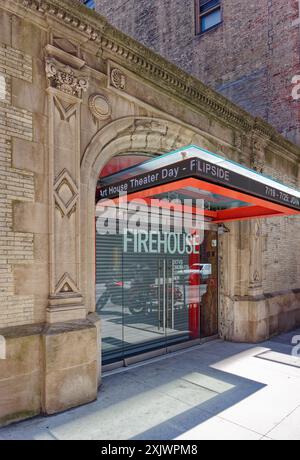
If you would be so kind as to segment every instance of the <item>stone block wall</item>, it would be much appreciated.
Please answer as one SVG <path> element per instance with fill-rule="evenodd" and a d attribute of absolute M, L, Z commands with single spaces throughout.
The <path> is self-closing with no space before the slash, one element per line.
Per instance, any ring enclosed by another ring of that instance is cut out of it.
<path fill-rule="evenodd" d="M 1 3 L 0 26 L 0 206 L 1 219 L 0 224 L 0 306 L 0 328 L 21 325 L 41 323 L 45 321 L 49 290 L 49 265 L 48 242 L 49 238 L 48 215 L 47 130 L 47 100 L 45 96 L 46 84 L 43 49 L 47 42 L 48 32 L 36 24 L 25 20 L 22 14 L 14 14 L 15 2 L 6 1 Z"/>
<path fill-rule="evenodd" d="M 264 222 L 263 231 L 265 244 L 263 251 L 263 259 L 264 263 L 263 274 L 263 289 L 265 293 L 283 292 L 295 289 L 299 289 L 300 269 L 299 251 L 300 245 L 300 222 L 299 218 L 281 218 L 283 219 L 274 218 Z"/>
<path fill-rule="evenodd" d="M 241 110 L 203 84 L 116 30 L 93 12 L 79 5 L 78 0 L 25 0 L 3 0 L 0 4 L 0 333 L 7 341 L 7 360 L 0 360 L 0 425 L 41 413 L 50 414 L 96 399 L 101 363 L 101 321 L 95 312 L 95 190 L 100 171 L 114 155 L 130 152 L 156 154 L 170 151 L 192 143 L 253 167 L 264 163 L 265 173 L 285 175 L 294 184 L 299 178 L 299 153 L 296 147 L 284 139 L 270 126 Z M 299 295 L 294 292 L 264 297 L 262 283 L 274 290 L 291 290 L 298 278 L 297 239 L 284 256 L 286 268 L 277 286 L 278 264 L 268 261 L 264 276 L 261 254 L 273 257 L 276 238 L 270 237 L 271 230 L 253 221 L 231 224 L 231 232 L 223 236 L 221 289 L 223 318 L 220 322 L 220 333 L 228 340 L 259 341 L 280 330 L 300 324 Z M 172 35 L 180 44 L 190 40 L 184 28 L 185 14 L 192 15 L 185 0 L 163 1 L 158 9 L 156 0 L 143 9 L 144 19 L 153 16 L 165 22 L 175 4 L 182 13 L 181 26 L 172 16 Z M 186 63 L 195 62 L 203 71 L 204 76 L 211 75 L 221 60 L 214 60 L 214 51 L 204 59 L 192 47 L 186 55 L 178 46 L 175 62 L 184 56 Z M 146 28 L 137 16 L 136 25 L 154 44 L 159 31 L 152 27 Z M 170 29 L 162 29 L 162 39 L 166 50 L 170 44 Z M 291 236 L 296 228 L 287 224 L 279 231 Z M 285 238 L 278 249 L 281 254 L 289 247 Z M 188 19 L 192 31 L 193 15 Z M 130 17 L 124 8 L 126 22 Z M 287 270 L 293 265 L 293 276 Z"/>
<path fill-rule="evenodd" d="M 271 218 L 263 221 L 263 225 L 262 232 L 264 241 L 263 250 L 263 289 L 264 293 L 283 293 L 300 288 L 300 260 L 299 256 L 300 244 L 300 217 Z M 267 162 L 264 168 L 264 174 L 295 188 L 299 188 L 299 182 L 297 178 L 297 171 L 293 170 L 292 165 L 281 159 L 272 155 L 267 155 Z"/>
<path fill-rule="evenodd" d="M 0 327 L 28 324 L 34 322 L 34 299 L 32 294 L 26 296 L 17 290 L 14 274 L 15 267 L 19 265 L 26 266 L 33 262 L 33 234 L 29 232 L 20 232 L 15 230 L 13 212 L 15 204 L 22 202 L 34 202 L 34 176 L 32 172 L 13 167 L 13 146 L 16 139 L 30 143 L 33 139 L 33 126 L 32 113 L 24 107 L 16 106 L 12 97 L 12 85 L 18 84 L 19 80 L 32 83 L 32 58 L 24 53 L 5 44 L 0 42 L 0 276 Z"/>

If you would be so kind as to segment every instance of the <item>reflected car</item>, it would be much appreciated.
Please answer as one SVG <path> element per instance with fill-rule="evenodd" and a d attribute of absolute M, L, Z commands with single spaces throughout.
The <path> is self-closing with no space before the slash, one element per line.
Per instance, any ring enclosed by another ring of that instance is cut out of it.
<path fill-rule="evenodd" d="M 184 276 L 185 280 L 190 280 L 194 277 L 200 277 L 201 281 L 209 279 L 209 278 L 212 274 L 212 265 L 210 264 L 206 264 L 196 263 L 191 266 L 192 267 L 186 268 L 177 272 L 178 275 Z"/>

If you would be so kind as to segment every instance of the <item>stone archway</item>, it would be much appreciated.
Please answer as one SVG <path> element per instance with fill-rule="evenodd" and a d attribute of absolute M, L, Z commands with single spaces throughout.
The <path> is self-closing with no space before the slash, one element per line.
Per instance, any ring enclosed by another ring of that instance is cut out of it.
<path fill-rule="evenodd" d="M 180 147 L 194 143 L 200 144 L 204 141 L 196 130 L 189 129 L 183 125 L 164 119 L 141 117 L 126 117 L 111 123 L 99 131 L 90 142 L 84 154 L 81 165 L 81 271 L 82 287 L 87 313 L 95 312 L 95 237 L 94 233 L 95 197 L 96 185 L 100 172 L 110 159 L 119 154 L 132 152 L 155 153 L 165 153 Z"/>
<path fill-rule="evenodd" d="M 100 172 L 110 159 L 119 154 L 135 152 L 162 154 L 190 144 L 195 144 L 204 148 L 213 148 L 213 142 L 196 129 L 172 120 L 156 118 L 130 116 L 113 121 L 97 132 L 86 149 L 81 161 L 80 206 L 80 226 L 81 258 L 80 263 L 82 294 L 87 314 L 95 312 L 95 236 L 94 232 L 95 200 L 96 185 Z M 249 251 L 252 243 L 252 230 L 254 222 L 238 224 L 234 223 L 230 225 L 231 233 L 224 236 L 220 250 L 220 299 L 219 326 L 222 336 L 228 339 L 234 339 L 237 333 L 233 328 L 234 321 L 232 315 L 234 308 L 235 289 L 230 281 L 233 276 L 238 280 L 240 263 L 243 252 L 236 242 L 240 240 L 242 233 L 248 235 L 245 241 L 246 250 Z M 247 290 L 253 267 L 249 265 L 244 269 L 243 278 L 246 290 Z M 254 266 L 261 264 L 259 256 Z M 237 312 L 242 310 L 237 302 Z M 230 293 L 225 286 L 231 286 Z"/>

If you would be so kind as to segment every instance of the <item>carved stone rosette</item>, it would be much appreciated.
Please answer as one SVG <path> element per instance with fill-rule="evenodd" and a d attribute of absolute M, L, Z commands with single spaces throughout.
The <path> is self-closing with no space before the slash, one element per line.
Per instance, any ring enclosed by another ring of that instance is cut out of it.
<path fill-rule="evenodd" d="M 114 69 L 111 69 L 110 77 L 111 85 L 117 89 L 121 90 L 125 90 L 126 86 L 126 77 L 121 70 L 117 68 L 112 68 Z"/>

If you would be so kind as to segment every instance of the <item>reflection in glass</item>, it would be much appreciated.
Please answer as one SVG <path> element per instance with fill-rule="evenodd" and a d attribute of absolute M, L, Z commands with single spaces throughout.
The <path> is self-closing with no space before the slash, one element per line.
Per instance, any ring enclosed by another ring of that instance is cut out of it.
<path fill-rule="evenodd" d="M 124 234 L 110 235 L 97 235 L 96 242 L 97 278 L 97 311 L 102 321 L 102 350 L 104 363 L 119 360 L 131 355 L 144 353 L 148 351 L 199 338 L 217 334 L 217 233 L 205 230 L 205 239 L 195 254 L 162 254 L 158 252 L 134 252 L 134 239 L 124 246 Z"/>

